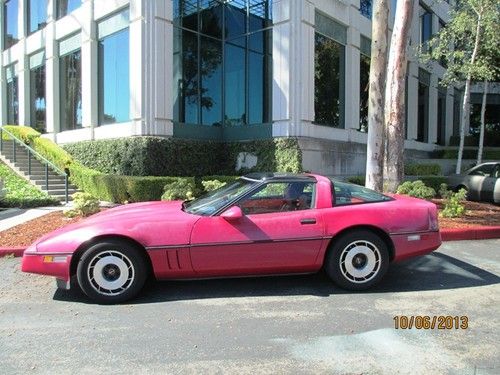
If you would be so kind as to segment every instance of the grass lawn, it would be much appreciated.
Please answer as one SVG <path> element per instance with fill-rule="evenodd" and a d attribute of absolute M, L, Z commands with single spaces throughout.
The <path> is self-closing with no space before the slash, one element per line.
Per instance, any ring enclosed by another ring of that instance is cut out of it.
<path fill-rule="evenodd" d="M 60 204 L 59 202 L 31 184 L 18 175 L 2 162 L 0 162 L 0 177 L 4 182 L 4 189 L 6 190 L 6 194 L 4 198 L 0 199 L 0 207 L 17 207 L 21 208 L 47 206 Z"/>

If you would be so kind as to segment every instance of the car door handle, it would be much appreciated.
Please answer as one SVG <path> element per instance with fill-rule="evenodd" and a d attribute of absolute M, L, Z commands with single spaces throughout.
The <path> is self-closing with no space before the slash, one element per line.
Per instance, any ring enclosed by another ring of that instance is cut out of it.
<path fill-rule="evenodd" d="M 316 224 L 316 219 L 314 218 L 303 218 L 305 219 L 301 219 L 300 222 L 303 225 L 312 224 Z"/>

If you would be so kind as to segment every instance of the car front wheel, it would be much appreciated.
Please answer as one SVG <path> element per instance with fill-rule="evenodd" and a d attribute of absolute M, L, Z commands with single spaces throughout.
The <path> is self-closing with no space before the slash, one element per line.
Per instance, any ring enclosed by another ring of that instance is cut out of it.
<path fill-rule="evenodd" d="M 334 241 L 326 260 L 325 269 L 330 278 L 339 286 L 348 290 L 364 290 L 369 288 L 378 282 L 384 275 L 387 271 L 389 264 L 389 259 L 388 248 L 385 242 L 373 232 L 366 230 L 357 230 L 343 235 Z"/>
<path fill-rule="evenodd" d="M 142 288 L 147 278 L 147 266 L 143 257 L 135 247 L 125 242 L 119 241 L 104 241 L 96 244 L 90 247 L 83 255 L 79 261 L 77 269 L 77 277 L 79 286 L 87 296 L 99 303 L 108 304 L 123 302 L 137 295 Z"/>

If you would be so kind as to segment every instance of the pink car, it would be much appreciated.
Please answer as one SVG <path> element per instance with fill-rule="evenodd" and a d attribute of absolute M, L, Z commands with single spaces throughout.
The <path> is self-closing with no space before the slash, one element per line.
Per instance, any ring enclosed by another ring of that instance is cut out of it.
<path fill-rule="evenodd" d="M 125 205 L 94 215 L 87 219 L 60 229 L 41 238 L 25 251 L 22 264 L 22 271 L 56 276 L 58 287 L 69 289 L 71 278 L 76 275 L 79 286 L 87 296 L 100 303 L 117 303 L 137 296 L 149 274 L 158 279 L 183 279 L 300 273 L 315 273 L 323 268 L 338 286 L 351 290 L 364 290 L 376 284 L 385 274 L 390 262 L 428 253 L 438 248 L 441 242 L 435 205 L 426 201 L 402 196 L 387 196 L 362 187 L 311 174 L 251 174 L 193 201 L 150 202 Z"/>

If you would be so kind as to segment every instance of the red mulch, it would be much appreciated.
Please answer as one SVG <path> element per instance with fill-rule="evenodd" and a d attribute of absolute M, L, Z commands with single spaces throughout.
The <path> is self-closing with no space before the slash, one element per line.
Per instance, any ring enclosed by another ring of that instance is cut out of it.
<path fill-rule="evenodd" d="M 62 212 L 57 211 L 38 218 L 4 231 L 0 232 L 0 247 L 9 247 L 28 246 L 41 236 L 56 229 L 71 223 L 81 220 L 81 218 L 74 218 L 70 219 L 65 217 Z M 462 218 L 439 218 L 440 229 L 464 228 L 482 226 L 500 226 L 500 206 L 496 206 L 492 204 L 475 202 L 466 202 L 467 213 Z M 437 199 L 432 201 L 441 207 L 442 200 Z"/>

